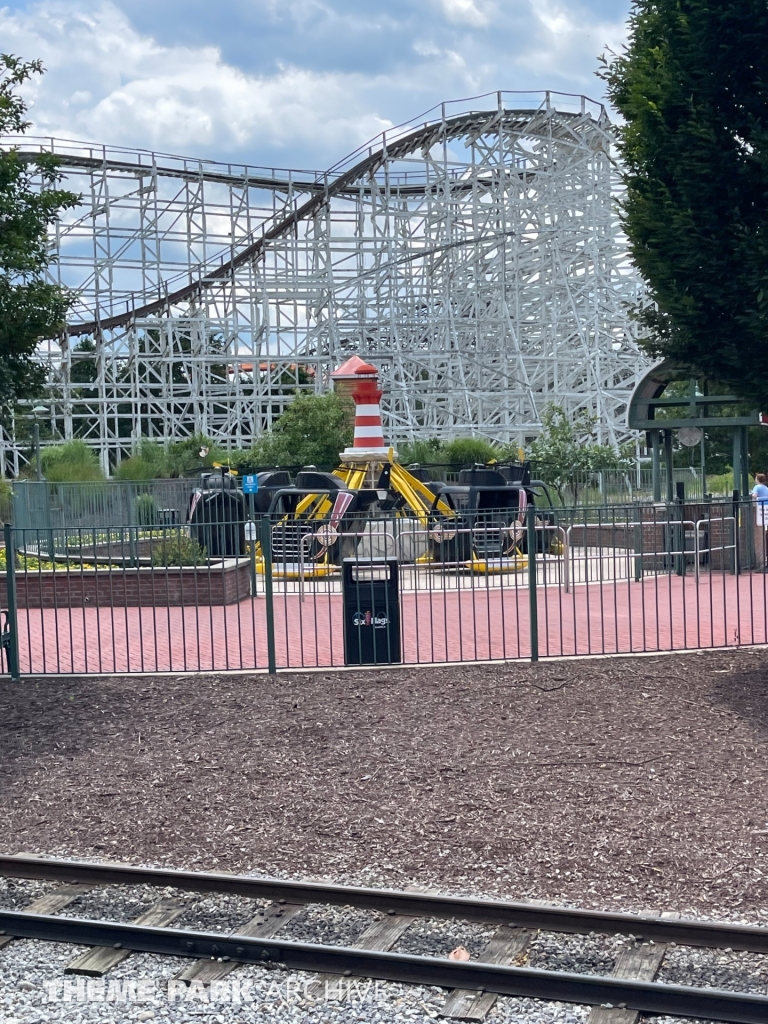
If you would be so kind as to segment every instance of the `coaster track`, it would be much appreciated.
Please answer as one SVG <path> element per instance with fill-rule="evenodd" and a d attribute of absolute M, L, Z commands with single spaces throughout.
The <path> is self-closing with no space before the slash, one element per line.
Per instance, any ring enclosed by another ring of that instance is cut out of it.
<path fill-rule="evenodd" d="M 40 350 L 50 369 L 53 436 L 81 436 L 99 447 L 105 468 L 145 435 L 163 440 L 203 432 L 228 445 L 246 446 L 268 428 L 298 387 L 323 392 L 331 370 L 354 351 L 380 366 L 385 389 L 385 429 L 391 441 L 475 433 L 521 445 L 538 431 L 545 404 L 555 402 L 573 413 L 585 408 L 599 418 L 604 441 L 624 440 L 626 399 L 646 367 L 626 306 L 642 298 L 641 284 L 628 259 L 615 205 L 621 189 L 612 128 L 603 108 L 584 99 L 546 94 L 526 107 L 515 93 L 482 98 L 482 109 L 456 109 L 446 103 L 425 118 L 390 130 L 327 172 L 269 170 L 52 140 L 9 139 L 30 163 L 41 150 L 58 156 L 66 186 L 82 194 L 84 202 L 55 228 L 53 278 L 77 294 L 66 334 Z M 8 470 L 18 470 L 19 453 L 12 436 L 0 439 Z"/>

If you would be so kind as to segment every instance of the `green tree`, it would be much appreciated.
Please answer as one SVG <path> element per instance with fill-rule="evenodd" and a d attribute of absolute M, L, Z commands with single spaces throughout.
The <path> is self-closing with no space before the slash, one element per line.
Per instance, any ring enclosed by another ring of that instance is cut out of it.
<path fill-rule="evenodd" d="M 18 400 L 33 397 L 44 383 L 44 368 L 33 359 L 40 340 L 54 337 L 62 329 L 71 299 L 67 291 L 46 281 L 45 271 L 55 258 L 48 245 L 48 229 L 63 211 L 78 205 L 79 196 L 56 187 L 61 178 L 55 158 L 47 154 L 39 154 L 31 162 L 14 149 L 0 148 L 0 407 L 7 413 Z M 26 106 L 17 90 L 26 81 L 43 70 L 40 61 L 24 62 L 12 55 L 0 54 L 0 135 L 23 134 L 31 124 L 25 120 Z M 35 173 L 42 182 L 42 188 L 36 188 L 33 179 Z"/>
<path fill-rule="evenodd" d="M 332 391 L 324 395 L 299 394 L 276 421 L 272 433 L 259 439 L 250 450 L 233 458 L 233 465 L 241 472 L 272 466 L 299 466 L 311 464 L 319 466 L 334 466 L 338 464 L 340 453 L 352 443 L 353 435 L 351 409 L 348 401 Z"/>
<path fill-rule="evenodd" d="M 652 354 L 667 357 L 722 383 L 753 403 L 768 404 L 768 45 L 768 7 L 763 0 L 635 0 L 630 17 L 629 47 L 606 61 L 602 73 L 609 97 L 625 120 L 619 131 L 627 191 L 624 207 L 624 223 L 634 260 L 647 281 L 654 304 L 638 314 L 651 334 L 647 343 Z"/>
<path fill-rule="evenodd" d="M 528 447 L 527 455 L 535 464 L 535 470 L 546 483 L 554 487 L 562 503 L 566 504 L 566 493 L 570 492 L 574 504 L 578 503 L 580 479 L 586 473 L 604 470 L 625 468 L 630 462 L 630 452 L 619 451 L 610 445 L 596 443 L 594 430 L 597 419 L 583 411 L 572 422 L 560 406 L 550 404 L 545 409 L 542 417 L 543 431 Z"/>

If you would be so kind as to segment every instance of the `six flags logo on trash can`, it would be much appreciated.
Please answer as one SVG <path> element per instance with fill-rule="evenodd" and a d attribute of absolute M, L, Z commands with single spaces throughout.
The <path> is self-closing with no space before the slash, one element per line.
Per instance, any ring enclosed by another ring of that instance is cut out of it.
<path fill-rule="evenodd" d="M 375 628 L 383 628 L 387 626 L 389 621 L 387 616 L 379 613 L 375 615 L 369 610 L 364 612 L 356 611 L 351 621 L 355 627 L 372 626 Z"/>

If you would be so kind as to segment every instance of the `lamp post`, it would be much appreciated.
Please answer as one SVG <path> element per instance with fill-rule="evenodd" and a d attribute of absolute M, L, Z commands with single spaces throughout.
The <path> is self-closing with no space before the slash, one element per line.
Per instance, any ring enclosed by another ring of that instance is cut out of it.
<path fill-rule="evenodd" d="M 36 478 L 38 482 L 43 480 L 41 461 L 39 417 L 48 414 L 49 410 L 46 406 L 39 404 L 32 408 L 32 414 L 34 419 L 33 430 L 33 436 L 35 453 L 36 471 Z"/>

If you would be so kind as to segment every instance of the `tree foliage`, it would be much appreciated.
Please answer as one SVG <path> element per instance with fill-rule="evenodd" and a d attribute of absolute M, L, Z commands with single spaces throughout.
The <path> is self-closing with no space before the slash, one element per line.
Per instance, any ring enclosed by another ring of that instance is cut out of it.
<path fill-rule="evenodd" d="M 584 411 L 572 421 L 560 406 L 550 404 L 545 408 L 542 418 L 543 429 L 539 436 L 529 445 L 526 454 L 536 465 L 536 470 L 545 482 L 554 487 L 561 501 L 565 503 L 566 489 L 572 494 L 574 504 L 578 503 L 580 475 L 594 471 L 625 468 L 632 460 L 634 453 L 619 451 L 610 445 L 596 443 L 594 431 L 596 419 Z"/>
<path fill-rule="evenodd" d="M 668 357 L 721 382 L 755 404 L 768 403 L 768 32 L 768 7 L 763 0 L 635 0 L 630 17 L 630 41 L 626 50 L 606 61 L 602 74 L 610 99 L 626 120 L 619 130 L 627 191 L 623 218 L 635 262 L 649 285 L 655 304 L 639 314 L 651 334 L 647 345 L 654 355 Z"/>
<path fill-rule="evenodd" d="M 79 196 L 56 187 L 60 180 L 56 162 L 50 155 L 40 154 L 30 163 L 17 150 L 0 148 L 0 408 L 8 409 L 20 399 L 34 396 L 42 384 L 44 370 L 32 359 L 40 340 L 54 337 L 63 327 L 70 298 L 66 290 L 45 281 L 45 271 L 54 259 L 48 244 L 48 229 L 63 211 L 78 204 Z M 40 61 L 24 62 L 12 55 L 0 54 L 0 135 L 23 134 L 30 125 L 25 119 L 26 105 L 17 90 L 33 75 L 43 73 Z M 43 189 L 36 189 L 32 181 L 34 172 L 42 179 Z"/>
<path fill-rule="evenodd" d="M 351 410 L 348 400 L 336 393 L 330 392 L 324 395 L 299 394 L 276 421 L 272 433 L 261 437 L 249 451 L 237 457 L 236 468 L 241 472 L 272 466 L 299 466 L 313 464 L 320 467 L 338 465 L 340 452 L 352 444 L 353 435 Z"/>

